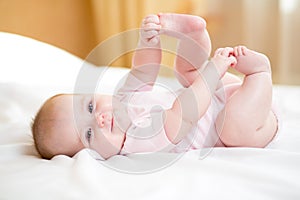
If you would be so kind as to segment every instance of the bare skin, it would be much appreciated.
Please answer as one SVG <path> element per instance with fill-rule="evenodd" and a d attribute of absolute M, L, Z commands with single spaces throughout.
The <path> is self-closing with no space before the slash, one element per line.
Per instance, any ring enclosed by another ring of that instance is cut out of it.
<path fill-rule="evenodd" d="M 211 49 L 211 42 L 206 27 L 206 23 L 203 18 L 196 16 L 177 14 L 159 14 L 161 29 L 158 33 L 168 35 L 179 39 L 179 44 L 177 48 L 177 54 L 174 67 L 177 73 L 177 77 L 183 86 L 187 87 L 192 93 L 186 92 L 178 97 L 174 103 L 172 109 L 167 110 L 167 116 L 165 126 L 166 133 L 171 141 L 176 144 L 182 140 L 189 131 L 206 112 L 211 101 L 211 92 L 207 86 L 207 77 L 201 76 L 201 70 L 205 75 L 205 70 L 209 70 L 207 64 Z M 210 67 L 214 67 L 216 74 L 212 74 L 217 78 L 213 84 L 217 84 L 219 80 L 223 78 L 227 82 L 235 82 L 238 80 L 229 76 L 224 76 L 229 66 L 235 64 L 236 60 L 232 54 L 232 48 L 225 48 L 220 51 L 216 52 L 212 59 Z M 191 99 L 196 99 L 197 109 L 189 107 L 194 104 L 190 102 Z"/>
<path fill-rule="evenodd" d="M 216 123 L 216 127 L 219 132 L 220 138 L 226 146 L 240 146 L 263 147 L 267 145 L 273 138 L 277 130 L 277 120 L 271 109 L 272 101 L 272 83 L 270 62 L 266 56 L 257 52 L 250 50 L 243 46 L 238 46 L 233 48 L 221 48 L 216 51 L 212 60 L 217 67 L 222 79 L 226 94 L 226 103 L 225 107 L 218 116 Z M 208 57 L 211 51 L 210 40 L 205 27 L 206 23 L 203 19 L 196 16 L 172 14 L 159 14 L 160 23 L 155 22 L 156 25 L 161 25 L 161 33 L 178 38 L 180 41 L 178 47 L 178 55 L 176 59 L 175 68 L 180 75 L 182 84 L 187 87 L 195 87 L 194 93 L 201 92 L 202 103 L 198 108 L 202 106 L 205 111 L 205 103 L 202 102 L 205 97 L 203 85 L 201 87 L 201 80 L 198 69 L 200 69 L 205 61 Z M 245 75 L 243 82 L 241 84 L 236 77 L 229 76 L 223 76 L 229 66 L 234 66 L 236 70 Z M 154 41 L 148 40 L 154 44 L 160 44 L 155 34 L 152 37 Z M 170 117 L 170 123 L 175 124 L 181 119 Z M 195 47 L 192 51 L 198 50 L 199 54 L 191 53 L 191 47 Z M 177 130 L 173 125 L 169 132 L 173 132 Z M 175 110 L 175 115 L 180 113 Z M 205 98 L 210 102 L 209 97 Z M 232 57 L 236 57 L 236 62 Z M 243 108 L 242 112 L 240 108 Z"/>
<path fill-rule="evenodd" d="M 277 130 L 277 120 L 271 108 L 272 106 L 272 84 L 270 63 L 267 57 L 264 55 L 248 49 L 242 45 L 234 48 L 233 54 L 237 59 L 237 64 L 234 68 L 245 75 L 242 85 L 229 86 L 226 92 L 228 97 L 225 107 L 220 113 L 216 122 L 216 126 L 219 132 L 221 140 L 228 146 L 239 146 L 262 147 L 266 146 L 273 138 Z"/>
<path fill-rule="evenodd" d="M 210 38 L 206 29 L 206 21 L 202 18 L 197 16 L 173 14 L 161 14 L 159 15 L 162 28 L 160 32 L 167 35 L 175 37 L 180 40 L 177 49 L 177 55 L 175 61 L 175 69 L 177 73 L 178 78 L 183 86 L 187 87 L 190 86 L 199 75 L 198 69 L 204 66 L 201 66 L 206 63 L 211 53 L 211 43 Z"/>
<path fill-rule="evenodd" d="M 160 35 L 165 34 L 179 39 L 178 52 L 174 67 L 177 73 L 177 78 L 186 89 L 174 102 L 172 108 L 165 111 L 166 116 L 164 127 L 167 136 L 172 143 L 176 144 L 184 138 L 191 128 L 206 112 L 211 102 L 214 90 L 221 85 L 226 93 L 226 103 L 224 108 L 218 115 L 215 125 L 222 141 L 227 146 L 237 146 L 264 147 L 271 141 L 277 131 L 277 120 L 271 109 L 272 99 L 272 85 L 270 63 L 266 56 L 248 49 L 242 46 L 221 48 L 216 50 L 212 58 L 208 61 L 211 51 L 211 42 L 206 27 L 205 20 L 197 16 L 174 14 L 148 15 L 142 22 L 139 43 L 133 57 L 131 74 L 148 85 L 150 89 L 155 82 L 160 67 L 161 59 Z M 52 155 L 63 154 L 71 156 L 83 148 L 87 147 L 96 151 L 105 159 L 119 153 L 126 139 L 126 131 L 131 122 L 125 117 L 117 119 L 113 112 L 114 108 L 112 103 L 114 96 L 99 95 L 74 95 L 74 99 L 67 95 L 61 95 L 46 103 L 41 113 L 53 112 L 48 126 L 52 129 L 48 139 L 45 144 L 52 148 Z M 245 75 L 243 82 L 233 75 L 226 72 L 230 66 Z M 197 108 L 191 107 L 191 99 L 195 99 L 194 104 Z M 63 126 L 64 130 L 62 132 L 61 120 L 66 120 Z M 76 115 L 77 119 L 72 120 Z M 41 118 L 47 120 L 45 116 Z"/>

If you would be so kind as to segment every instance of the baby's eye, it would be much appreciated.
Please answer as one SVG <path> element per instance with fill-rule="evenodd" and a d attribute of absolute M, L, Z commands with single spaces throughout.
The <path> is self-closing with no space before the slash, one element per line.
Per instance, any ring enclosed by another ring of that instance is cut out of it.
<path fill-rule="evenodd" d="M 86 138 L 88 142 L 89 144 L 92 136 L 92 130 L 93 129 L 89 128 L 86 133 Z"/>
<path fill-rule="evenodd" d="M 91 113 L 91 115 L 94 109 L 94 106 L 92 100 L 90 103 L 89 101 L 88 108 L 89 113 Z"/>

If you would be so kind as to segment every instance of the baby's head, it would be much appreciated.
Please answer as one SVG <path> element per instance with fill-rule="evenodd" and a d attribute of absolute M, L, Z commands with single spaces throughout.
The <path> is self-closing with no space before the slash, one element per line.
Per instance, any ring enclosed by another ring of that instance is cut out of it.
<path fill-rule="evenodd" d="M 37 150 L 43 158 L 50 159 L 56 155 L 66 155 L 71 157 L 84 148 L 89 148 L 99 153 L 103 158 L 107 158 L 111 156 L 119 153 L 123 145 L 125 138 L 125 134 L 113 124 L 113 117 L 112 96 L 108 95 L 84 95 L 60 94 L 52 97 L 46 101 L 37 114 L 32 125 L 32 132 L 35 144 Z"/>

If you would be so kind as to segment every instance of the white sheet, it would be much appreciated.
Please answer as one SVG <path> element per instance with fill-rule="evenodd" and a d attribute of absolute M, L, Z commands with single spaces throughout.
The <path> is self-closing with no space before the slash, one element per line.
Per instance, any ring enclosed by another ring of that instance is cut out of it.
<path fill-rule="evenodd" d="M 44 160 L 39 158 L 34 148 L 29 126 L 31 118 L 44 100 L 57 92 L 72 92 L 76 76 L 82 65 L 82 60 L 55 47 L 20 36 L 4 33 L 0 33 L 0 53 L 1 57 L 0 78 L 0 199 L 124 199 L 252 199 L 279 199 L 300 199 L 300 110 L 300 87 L 274 85 L 274 95 L 280 110 L 282 121 L 281 131 L 277 138 L 266 149 L 246 148 L 217 148 L 201 159 L 201 150 L 191 151 L 178 158 L 176 154 L 168 154 L 164 153 L 153 155 L 134 154 L 128 157 L 117 156 L 105 162 L 101 162 L 94 160 L 86 150 L 80 152 L 72 158 L 64 156 L 57 156 L 50 160 Z M 117 68 L 110 71 L 107 75 L 110 84 L 114 84 L 127 70 Z M 138 174 L 126 173 L 111 169 L 112 165 L 125 171 L 138 172 L 143 169 L 142 173 Z M 176 159 L 174 163 L 165 166 L 159 165 L 165 161 Z"/>

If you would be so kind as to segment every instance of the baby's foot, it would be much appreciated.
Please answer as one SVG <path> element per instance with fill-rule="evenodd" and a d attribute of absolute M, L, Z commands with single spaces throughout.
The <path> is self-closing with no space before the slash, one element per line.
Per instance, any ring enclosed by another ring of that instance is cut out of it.
<path fill-rule="evenodd" d="M 162 25 L 161 33 L 175 37 L 180 37 L 180 35 L 196 32 L 203 31 L 206 27 L 206 21 L 202 18 L 197 16 L 191 15 L 181 14 L 165 13 L 161 13 L 157 16 L 159 16 L 161 27 Z"/>
<path fill-rule="evenodd" d="M 161 28 L 159 17 L 156 15 L 149 15 L 143 19 L 141 27 L 141 31 L 140 33 L 141 39 L 144 43 L 145 44 L 149 46 L 154 46 L 158 44 L 159 44 L 160 40 L 159 36 L 159 32 Z"/>
<path fill-rule="evenodd" d="M 190 51 L 194 53 L 198 52 L 199 57 L 204 57 L 199 60 L 206 60 L 209 56 L 211 52 L 211 41 L 207 30 L 206 29 L 206 21 L 202 18 L 198 16 L 182 14 L 165 13 L 161 13 L 157 16 L 159 16 L 161 27 L 160 33 L 179 39 L 181 43 L 181 47 L 184 47 L 186 52 Z"/>
<path fill-rule="evenodd" d="M 211 60 L 214 65 L 218 71 L 221 77 L 223 77 L 226 72 L 230 66 L 235 66 L 237 62 L 236 58 L 233 55 L 233 48 L 229 47 L 225 47 L 227 48 L 220 48 L 216 50 L 214 55 L 212 59 Z"/>
<path fill-rule="evenodd" d="M 266 72 L 271 73 L 271 69 L 269 60 L 267 56 L 263 54 L 251 50 L 244 46 L 236 46 L 238 47 L 234 47 L 233 53 L 237 60 L 237 63 L 234 68 L 238 71 L 246 75 L 248 75 L 261 72 Z"/>

